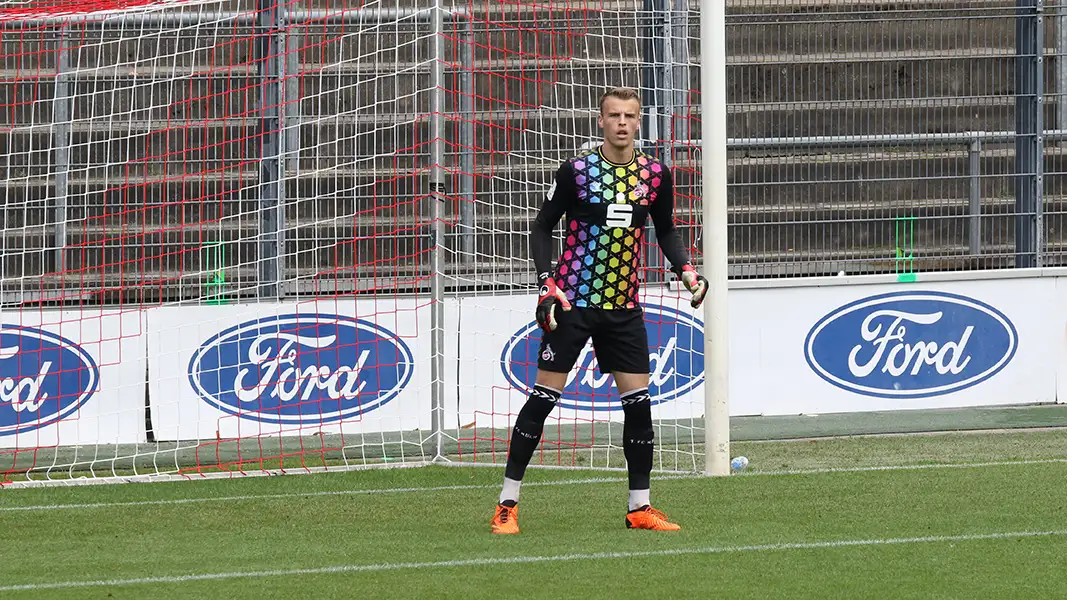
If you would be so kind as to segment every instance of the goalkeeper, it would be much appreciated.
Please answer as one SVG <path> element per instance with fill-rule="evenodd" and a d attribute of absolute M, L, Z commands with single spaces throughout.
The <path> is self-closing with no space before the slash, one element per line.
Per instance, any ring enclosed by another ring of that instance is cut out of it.
<path fill-rule="evenodd" d="M 603 144 L 563 162 L 532 228 L 530 245 L 541 288 L 535 316 L 543 331 L 535 386 L 517 417 L 510 444 L 503 488 L 491 525 L 492 533 L 519 533 L 517 517 L 521 481 L 542 435 L 544 423 L 558 401 L 577 358 L 590 337 L 601 373 L 612 373 L 624 411 L 623 446 L 628 471 L 629 509 L 624 520 L 627 528 L 662 530 L 681 529 L 650 504 L 650 477 L 653 461 L 654 436 L 648 387 L 650 366 L 647 332 L 638 298 L 641 243 L 644 224 L 651 215 L 661 250 L 691 295 L 691 306 L 699 307 L 707 290 L 707 281 L 695 271 L 673 222 L 674 195 L 671 170 L 656 159 L 633 148 L 640 121 L 640 96 L 630 88 L 613 88 L 601 96 L 598 123 L 603 132 Z M 566 214 L 563 251 L 553 272 L 553 230 Z"/>

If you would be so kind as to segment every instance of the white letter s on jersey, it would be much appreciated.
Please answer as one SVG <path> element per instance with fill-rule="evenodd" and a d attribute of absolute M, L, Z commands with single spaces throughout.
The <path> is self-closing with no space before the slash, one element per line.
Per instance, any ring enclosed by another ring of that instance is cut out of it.
<path fill-rule="evenodd" d="M 604 225 L 611 227 L 631 227 L 633 219 L 633 206 L 628 204 L 607 204 L 607 218 Z"/>

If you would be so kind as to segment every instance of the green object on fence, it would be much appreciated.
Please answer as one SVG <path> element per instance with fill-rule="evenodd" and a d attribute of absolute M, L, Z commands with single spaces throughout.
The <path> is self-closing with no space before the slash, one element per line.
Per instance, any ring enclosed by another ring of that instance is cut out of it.
<path fill-rule="evenodd" d="M 916 281 L 914 248 L 915 236 L 915 225 L 916 217 L 912 216 L 897 217 L 895 221 L 895 271 L 897 275 L 897 282 L 908 283 Z"/>
<path fill-rule="evenodd" d="M 229 304 L 224 294 L 225 282 L 225 265 L 224 246 L 222 242 L 213 242 L 204 246 L 205 256 L 204 264 L 210 271 L 210 275 L 206 285 L 207 291 L 204 302 L 205 304 L 214 305 Z"/>

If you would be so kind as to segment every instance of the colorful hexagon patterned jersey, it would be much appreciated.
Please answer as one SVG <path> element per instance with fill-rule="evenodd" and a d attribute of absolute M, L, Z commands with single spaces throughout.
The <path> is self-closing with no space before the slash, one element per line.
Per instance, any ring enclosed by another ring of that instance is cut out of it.
<path fill-rule="evenodd" d="M 609 210 L 609 220 L 605 227 L 571 218 L 566 224 L 563 253 L 557 267 L 557 281 L 573 306 L 612 309 L 638 307 L 639 271 L 641 256 L 641 241 L 644 223 L 633 222 L 627 227 L 612 227 Z M 660 187 L 664 167 L 657 159 L 640 152 L 629 165 L 619 166 L 604 160 L 596 150 L 589 150 L 571 159 L 579 203 L 639 205 L 646 206 L 653 201 Z"/>

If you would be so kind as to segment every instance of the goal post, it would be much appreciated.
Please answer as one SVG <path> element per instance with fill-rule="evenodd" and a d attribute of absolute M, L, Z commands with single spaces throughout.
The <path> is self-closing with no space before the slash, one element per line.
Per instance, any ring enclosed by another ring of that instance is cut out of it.
<path fill-rule="evenodd" d="M 536 289 L 527 233 L 560 162 L 597 144 L 596 102 L 603 90 L 620 84 L 641 89 L 644 108 L 640 149 L 663 158 L 675 171 L 678 228 L 712 287 L 703 310 L 693 310 L 667 270 L 654 239 L 644 239 L 643 301 L 647 304 L 658 471 L 728 473 L 729 436 L 727 401 L 724 8 L 714 2 L 619 0 L 591 3 L 472 0 L 329 2 L 322 0 L 156 0 L 77 2 L 39 0 L 0 10 L 0 243 L 0 481 L 100 481 L 330 470 L 437 463 L 503 465 L 513 422 L 531 385 L 539 335 L 532 325 Z M 624 469 L 619 400 L 590 347 L 583 353 L 552 418 L 533 466 Z"/>
<path fill-rule="evenodd" d="M 704 310 L 704 321 L 706 368 L 705 403 L 705 474 L 718 476 L 730 474 L 729 389 L 727 171 L 725 1 L 700 0 L 702 18 L 700 32 L 702 55 L 701 86 L 702 90 L 701 105 L 704 117 L 702 143 L 703 254 L 710 290 Z"/>

